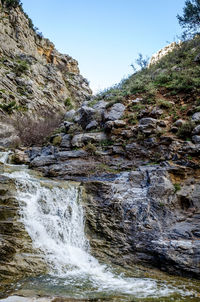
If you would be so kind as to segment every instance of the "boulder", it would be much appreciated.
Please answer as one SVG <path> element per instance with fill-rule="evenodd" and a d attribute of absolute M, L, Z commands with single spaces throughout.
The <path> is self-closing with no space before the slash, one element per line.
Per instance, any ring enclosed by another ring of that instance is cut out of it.
<path fill-rule="evenodd" d="M 180 127 L 186 122 L 184 120 L 180 119 L 178 119 L 174 124 L 175 127 Z"/>
<path fill-rule="evenodd" d="M 67 133 L 72 125 L 73 127 L 73 123 L 68 121 L 64 121 L 65 132 L 66 131 Z"/>
<path fill-rule="evenodd" d="M 126 126 L 126 122 L 123 120 L 115 120 L 114 123 L 114 127 L 118 128 L 122 128 Z"/>
<path fill-rule="evenodd" d="M 192 134 L 196 135 L 200 134 L 200 125 L 197 126 L 193 129 Z"/>
<path fill-rule="evenodd" d="M 197 112 L 193 114 L 192 117 L 192 121 L 196 122 L 200 122 L 200 112 Z"/>
<path fill-rule="evenodd" d="M 107 139 L 107 137 L 105 133 L 100 132 L 98 133 L 88 133 L 78 134 L 74 136 L 71 143 L 73 147 L 81 147 L 90 142 L 97 143 L 99 143 Z"/>
<path fill-rule="evenodd" d="M 158 118 L 159 117 L 163 114 L 163 110 L 159 108 L 155 108 L 150 112 L 150 116 L 154 118 Z"/>
<path fill-rule="evenodd" d="M 113 105 L 110 109 L 105 111 L 104 113 L 104 117 L 105 121 L 113 121 L 121 119 L 123 115 L 125 110 L 125 106 L 124 105 L 120 103 L 117 103 Z"/>
<path fill-rule="evenodd" d="M 56 157 L 58 160 L 62 160 L 62 161 L 67 159 L 74 158 L 85 157 L 89 154 L 86 151 L 82 150 L 73 150 L 71 151 L 63 151 L 56 153 Z"/>
<path fill-rule="evenodd" d="M 154 133 L 158 122 L 156 119 L 150 118 L 142 118 L 141 120 L 140 118 L 138 130 L 144 133 L 145 134 L 149 134 Z"/>
<path fill-rule="evenodd" d="M 67 134 L 62 137 L 61 145 L 60 146 L 64 148 L 70 148 L 71 146 L 71 135 Z"/>
<path fill-rule="evenodd" d="M 75 117 L 76 112 L 73 108 L 72 110 L 66 112 L 64 118 L 64 120 L 69 121 L 73 121 L 74 115 Z"/>
<path fill-rule="evenodd" d="M 200 136 L 199 135 L 195 135 L 193 136 L 192 137 L 192 141 L 196 144 L 200 144 Z"/>
<path fill-rule="evenodd" d="M 39 156 L 35 158 L 32 160 L 30 165 L 32 166 L 30 167 L 38 167 L 51 165 L 55 163 L 56 163 L 56 157 L 53 155 L 49 155 L 47 156 Z"/>
<path fill-rule="evenodd" d="M 86 130 L 87 125 L 93 120 L 93 117 L 95 113 L 95 110 L 93 108 L 85 106 L 81 107 L 81 108 L 79 112 L 80 113 L 80 117 L 78 121 L 78 122 L 84 130 L 85 128 Z"/>
<path fill-rule="evenodd" d="M 99 126 L 98 125 L 97 121 L 94 120 L 92 121 L 86 126 L 86 130 L 90 130 L 95 129 Z"/>

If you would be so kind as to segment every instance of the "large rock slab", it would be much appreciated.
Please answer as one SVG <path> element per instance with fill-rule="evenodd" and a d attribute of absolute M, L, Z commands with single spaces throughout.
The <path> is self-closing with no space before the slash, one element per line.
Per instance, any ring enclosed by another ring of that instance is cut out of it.
<path fill-rule="evenodd" d="M 125 110 L 125 106 L 124 105 L 120 103 L 117 103 L 115 104 L 109 109 L 104 112 L 104 119 L 107 121 L 113 121 L 121 119 L 123 115 Z"/>
<path fill-rule="evenodd" d="M 99 132 L 95 132 L 97 133 L 88 133 L 78 134 L 74 136 L 71 142 L 72 146 L 75 147 L 81 147 L 90 142 L 92 142 L 99 143 L 107 139 L 107 137 L 105 133 Z"/>
<path fill-rule="evenodd" d="M 163 270 L 176 274 L 181 274 L 200 278 L 200 234 L 199 230 L 200 226 L 200 204 L 199 200 L 200 188 L 200 177 L 194 179 L 192 173 L 189 177 L 185 178 L 184 169 L 181 171 L 176 168 L 149 167 L 145 166 L 136 171 L 123 173 L 113 181 L 97 181 L 86 183 L 85 188 L 88 195 L 85 202 L 87 232 L 88 234 L 94 255 L 103 259 L 110 259 L 110 261 L 124 266 L 133 263 L 139 263 L 157 267 Z M 174 182 L 181 177 L 181 184 L 178 185 Z"/>

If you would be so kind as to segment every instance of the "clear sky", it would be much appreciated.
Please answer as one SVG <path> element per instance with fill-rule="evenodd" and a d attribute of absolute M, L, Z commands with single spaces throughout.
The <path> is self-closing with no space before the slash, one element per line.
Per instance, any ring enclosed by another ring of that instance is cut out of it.
<path fill-rule="evenodd" d="M 68 54 L 78 60 L 81 74 L 89 80 L 91 88 L 96 92 L 117 83 L 123 78 L 132 73 L 131 62 L 133 64 L 139 53 L 150 56 L 170 42 L 173 42 L 176 37 L 182 32 L 177 20 L 176 15 L 181 14 L 186 0 L 22 0 L 24 9 L 33 21 L 34 25 L 43 33 L 44 37 L 49 38 L 60 52 Z"/>

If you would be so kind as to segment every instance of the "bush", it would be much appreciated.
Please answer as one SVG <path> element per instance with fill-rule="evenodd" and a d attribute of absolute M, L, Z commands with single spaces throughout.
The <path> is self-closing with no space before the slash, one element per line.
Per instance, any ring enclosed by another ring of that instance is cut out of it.
<path fill-rule="evenodd" d="M 176 183 L 174 185 L 175 193 L 180 190 L 181 190 L 181 188 L 180 184 Z"/>
<path fill-rule="evenodd" d="M 20 76 L 28 71 L 29 67 L 27 63 L 27 62 L 20 60 L 18 60 L 17 63 L 13 69 L 13 70 L 17 76 Z"/>
<path fill-rule="evenodd" d="M 179 129 L 177 133 L 177 136 L 180 138 L 187 139 L 185 138 L 190 138 L 192 132 L 195 126 L 195 123 L 193 122 L 187 122 L 183 124 Z"/>
<path fill-rule="evenodd" d="M 21 1 L 19 0 L 2 0 L 2 4 L 7 8 L 15 8 L 19 6 L 21 6 Z"/>
<path fill-rule="evenodd" d="M 37 120 L 33 118 L 26 116 L 14 119 L 13 118 L 10 122 L 14 127 L 16 130 L 17 135 L 18 135 L 23 146 L 27 146 L 29 147 L 34 145 L 39 146 L 46 142 L 49 136 L 52 135 L 54 130 L 59 127 L 60 124 L 63 118 L 59 115 L 53 114 L 50 115 Z"/>
<path fill-rule="evenodd" d="M 16 103 L 17 102 L 13 101 L 7 104 L 6 103 L 0 104 L 0 108 L 7 113 L 10 114 L 16 109 L 17 109 Z"/>
<path fill-rule="evenodd" d="M 167 109 L 171 108 L 172 107 L 172 103 L 170 103 L 170 102 L 163 99 L 159 99 L 157 102 L 160 107 L 160 108 Z"/>
<path fill-rule="evenodd" d="M 73 107 L 72 102 L 70 98 L 66 98 L 64 102 L 65 106 L 69 109 L 72 109 Z"/>
<path fill-rule="evenodd" d="M 94 144 L 90 143 L 89 143 L 84 147 L 85 151 L 87 151 L 89 154 L 94 155 L 96 154 L 97 148 Z"/>

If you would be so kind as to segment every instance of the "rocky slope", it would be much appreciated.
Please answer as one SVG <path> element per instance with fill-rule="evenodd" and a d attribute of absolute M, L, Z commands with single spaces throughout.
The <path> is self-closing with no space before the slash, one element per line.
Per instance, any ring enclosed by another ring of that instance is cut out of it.
<path fill-rule="evenodd" d="M 18 119 L 25 115 L 35 119 L 42 117 L 48 118 L 50 114 L 58 113 L 63 114 L 68 108 L 79 105 L 85 99 L 90 98 L 91 92 L 87 80 L 80 75 L 77 61 L 67 55 L 63 55 L 59 53 L 51 42 L 35 32 L 30 24 L 31 21 L 23 11 L 21 6 L 13 7 L 8 7 L 0 1 L 0 97 L 0 121 L 1 135 L 0 133 L 1 144 L 8 145 L 14 138 L 11 139 L 16 133 L 12 126 L 8 126 L 8 123 L 11 118 Z"/>
<path fill-rule="evenodd" d="M 85 101 L 78 110 L 71 110 L 66 113 L 64 122 L 61 126 L 57 134 L 51 137 L 49 145 L 44 147 L 34 147 L 28 152 L 30 167 L 42 171 L 46 176 L 83 181 L 90 200 L 86 204 L 87 225 L 93 251 L 96 255 L 124 265 L 138 262 L 156 266 L 162 269 L 178 274 L 184 274 L 199 278 L 200 274 L 199 242 L 200 202 L 199 195 L 200 177 L 200 164 L 199 160 L 200 148 L 200 120 L 198 91 L 199 87 L 197 76 L 199 68 L 197 57 L 199 46 L 192 50 L 192 58 L 190 46 L 199 45 L 195 39 L 186 45 L 179 45 L 152 67 L 133 76 L 124 83 L 103 93 L 89 101 Z M 194 65 L 193 80 L 196 84 L 188 83 L 188 90 L 175 91 L 162 85 L 151 82 L 156 88 L 153 93 L 150 89 L 149 75 L 161 65 L 162 61 L 172 61 L 173 56 L 177 54 L 177 50 L 180 57 L 181 51 L 185 53 L 182 59 L 179 58 L 179 66 L 169 66 L 169 71 L 158 70 L 159 76 L 165 73 L 173 73 L 168 81 L 172 84 L 175 76 L 174 71 L 176 67 L 176 73 L 190 73 L 191 64 Z M 149 83 L 144 92 L 130 93 L 127 89 L 128 85 L 137 88 L 139 76 L 141 81 Z M 18 151 L 13 159 L 20 163 L 23 152 Z M 185 60 L 192 62 L 189 66 L 185 65 Z"/>
<path fill-rule="evenodd" d="M 31 168 L 41 171 L 45 176 L 67 180 L 80 180 L 85 188 L 86 233 L 90 239 L 93 254 L 105 261 L 114 262 L 124 266 L 139 263 L 159 268 L 175 274 L 182 274 L 198 278 L 200 277 L 199 233 L 200 219 L 200 167 L 199 156 L 200 152 L 199 73 L 199 37 L 177 46 L 150 67 L 135 74 L 115 87 L 108 90 L 95 97 L 89 99 L 90 91 L 85 81 L 79 74 L 76 62 L 67 56 L 60 55 L 49 41 L 40 38 L 28 26 L 28 22 L 21 10 L 17 8 L 7 12 L 4 8 L 2 28 L 10 41 L 8 50 L 4 41 L 1 46 L 7 61 L 2 60 L 2 70 L 5 80 L 2 93 L 2 115 L 7 116 L 6 110 L 15 115 L 21 114 L 28 103 L 28 113 L 39 115 L 43 108 L 48 111 L 57 110 L 66 111 L 64 121 L 44 147 L 36 146 L 24 152 L 24 148 L 16 149 L 12 159 L 13 163 L 28 163 Z M 19 28 L 24 28 L 23 33 L 16 29 L 15 23 L 20 24 Z M 27 83 L 22 85 L 25 79 L 32 80 L 32 86 Z M 76 104 L 73 109 L 68 106 L 72 103 Z M 9 105 L 12 99 L 17 104 Z M 35 93 L 28 93 L 30 87 Z M 17 21 L 11 23 L 15 15 Z"/>

